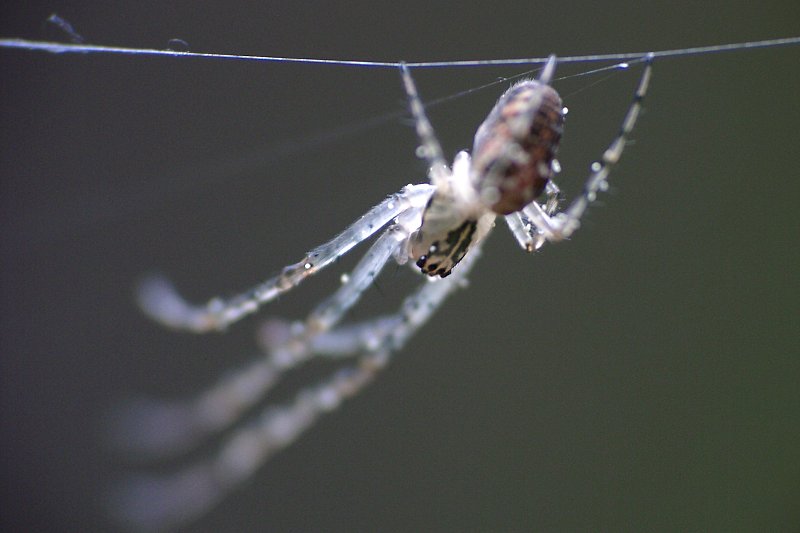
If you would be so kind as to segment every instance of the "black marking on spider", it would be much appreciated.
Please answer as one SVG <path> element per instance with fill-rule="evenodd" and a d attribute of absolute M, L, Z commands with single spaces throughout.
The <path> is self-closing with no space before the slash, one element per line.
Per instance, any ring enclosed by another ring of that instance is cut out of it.
<path fill-rule="evenodd" d="M 477 225 L 477 220 L 467 220 L 455 229 L 449 232 L 443 241 L 435 241 L 431 246 L 429 253 L 420 257 L 416 264 L 426 275 L 445 277 L 449 275 L 454 267 L 461 261 L 466 254 L 472 241 Z"/>

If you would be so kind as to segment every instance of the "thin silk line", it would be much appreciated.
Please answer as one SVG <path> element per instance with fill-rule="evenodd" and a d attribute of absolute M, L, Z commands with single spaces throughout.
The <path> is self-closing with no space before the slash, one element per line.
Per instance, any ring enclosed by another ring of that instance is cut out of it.
<path fill-rule="evenodd" d="M 0 48 L 12 48 L 55 53 L 104 53 L 130 55 L 184 57 L 247 61 L 319 64 L 347 66 L 390 68 L 398 68 L 401 62 L 390 62 L 286 57 L 209 53 L 110 46 L 75 43 L 61 43 L 7 38 L 0 40 Z M 800 36 L 776 39 L 658 51 L 652 53 L 654 57 L 659 58 L 706 54 L 749 49 L 796 45 L 800 43 Z M 478 66 L 525 65 L 545 64 L 547 57 L 535 58 L 426 62 L 406 62 L 409 68 L 471 67 Z M 574 63 L 623 60 L 642 58 L 649 52 L 632 52 L 608 54 L 569 56 L 558 57 L 559 63 Z"/>

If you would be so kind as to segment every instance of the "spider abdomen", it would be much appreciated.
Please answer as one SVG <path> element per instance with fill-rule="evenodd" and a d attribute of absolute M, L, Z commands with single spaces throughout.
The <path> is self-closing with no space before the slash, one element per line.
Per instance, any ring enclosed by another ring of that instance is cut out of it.
<path fill-rule="evenodd" d="M 505 215 L 518 211 L 542 194 L 548 182 L 555 175 L 554 162 L 563 129 L 564 117 L 562 102 L 557 92 L 549 85 L 533 80 L 527 80 L 512 86 L 500 99 L 476 133 L 472 159 L 472 176 L 484 202 L 495 213 Z"/>

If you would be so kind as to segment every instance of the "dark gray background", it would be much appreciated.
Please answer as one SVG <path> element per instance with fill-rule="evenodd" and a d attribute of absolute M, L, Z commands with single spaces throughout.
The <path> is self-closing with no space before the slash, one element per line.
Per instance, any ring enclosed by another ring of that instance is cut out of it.
<path fill-rule="evenodd" d="M 454 296 L 370 389 L 324 420 L 190 530 L 194 531 L 625 530 L 797 531 L 800 523 L 800 326 L 798 318 L 798 179 L 800 47 L 659 61 L 642 120 L 606 195 L 574 240 L 526 257 L 502 226 L 487 244 L 468 291 Z M 416 139 L 407 121 L 393 120 L 369 131 L 317 141 L 316 134 L 404 108 L 403 93 L 395 70 L 90 55 L 54 55 L 0 49 L 2 300 L 2 530 L 112 530 L 97 504 L 104 485 L 124 471 L 126 462 L 102 445 L 103 413 L 135 392 L 179 397 L 197 391 L 254 353 L 254 318 L 224 334 L 199 337 L 170 333 L 145 320 L 134 306 L 131 288 L 142 273 L 161 268 L 194 300 L 249 287 L 339 230 L 386 194 L 424 177 L 424 165 L 413 156 Z M 0 36 L 60 38 L 41 22 L 55 10 L 91 42 L 161 48 L 172 38 L 183 38 L 194 51 L 411 61 L 652 50 L 799 35 L 798 2 L 631 2 L 333 3 L 319 2 L 183 2 L 5 3 L 0 10 Z M 557 85 L 571 110 L 562 149 L 563 189 L 574 194 L 592 162 L 615 133 L 641 71 L 637 69 L 593 86 L 601 77 L 571 79 Z M 430 110 L 448 157 L 471 144 L 472 134 L 501 91 L 501 85 Z M 433 99 L 526 70 L 510 67 L 414 72 L 424 98 Z M 298 318 L 334 286 L 352 258 L 264 312 Z M 392 309 L 416 280 L 410 271 L 390 267 L 356 316 Z M 330 367 L 318 366 L 293 375 L 278 397 L 314 380 Z M 558 69 L 566 75 L 591 68 L 581 64 Z"/>

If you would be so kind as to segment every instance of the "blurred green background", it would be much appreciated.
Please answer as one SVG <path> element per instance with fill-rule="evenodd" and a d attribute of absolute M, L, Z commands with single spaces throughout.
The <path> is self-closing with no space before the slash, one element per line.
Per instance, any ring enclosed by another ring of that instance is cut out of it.
<path fill-rule="evenodd" d="M 370 389 L 328 416 L 189 531 L 800 531 L 800 331 L 798 257 L 799 47 L 793 47 L 657 61 L 645 113 L 606 194 L 573 240 L 527 257 L 501 225 L 487 244 L 467 290 L 452 298 Z M 159 268 L 194 300 L 249 287 L 335 233 L 385 195 L 424 177 L 424 164 L 414 157 L 416 139 L 408 121 L 396 120 L 345 134 L 336 129 L 405 108 L 398 75 L 394 70 L 91 55 L 53 55 L 1 49 L 0 125 L 1 330 L 2 530 L 113 531 L 98 502 L 105 486 L 129 466 L 102 443 L 103 415 L 130 395 L 189 396 L 255 354 L 256 317 L 221 335 L 198 337 L 167 332 L 143 318 L 132 301 L 138 277 Z M 799 35 L 800 5 L 796 1 L 656 2 L 263 2 L 52 2 L 7 2 L 0 7 L 0 37 L 62 38 L 42 22 L 55 10 L 92 43 L 161 48 L 179 37 L 194 51 L 384 60 L 472 59 L 656 50 Z M 570 109 L 562 152 L 561 188 L 571 197 L 618 127 L 641 71 L 634 68 L 595 85 L 603 76 L 568 79 L 556 85 Z M 471 145 L 474 131 L 505 86 L 501 85 L 433 108 L 429 114 L 449 157 Z M 434 99 L 522 72 L 522 67 L 414 71 L 423 98 Z M 298 318 L 338 284 L 338 273 L 351 267 L 359 252 L 262 313 Z M 355 318 L 391 310 L 418 280 L 409 269 L 389 267 Z M 273 398 L 286 397 L 331 369 L 320 364 L 294 374 Z M 581 73 L 594 65 L 559 67 L 558 75 Z"/>

